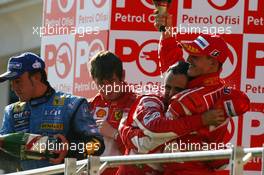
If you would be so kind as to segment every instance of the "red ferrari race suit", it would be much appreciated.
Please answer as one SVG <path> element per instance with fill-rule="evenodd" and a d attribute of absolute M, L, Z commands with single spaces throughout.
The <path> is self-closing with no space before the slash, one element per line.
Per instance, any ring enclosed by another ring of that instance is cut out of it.
<path fill-rule="evenodd" d="M 155 120 L 155 115 L 152 115 L 156 112 L 159 111 L 163 112 L 163 106 L 162 102 L 160 98 L 156 96 L 144 96 L 137 99 L 131 108 L 128 118 L 125 122 L 124 125 L 120 124 L 120 133 L 125 144 L 127 148 L 127 154 L 137 154 L 159 152 L 161 151 L 161 145 L 165 142 L 176 137 L 166 137 L 167 132 L 159 137 L 160 132 L 156 133 L 149 134 L 150 131 L 145 128 L 141 129 L 145 122 L 151 122 L 150 120 Z M 226 116 L 234 116 L 241 115 L 249 109 L 249 100 L 247 96 L 243 93 L 237 90 L 231 89 L 225 89 L 221 98 L 216 103 L 213 108 L 220 108 L 226 110 Z M 222 143 L 224 134 L 223 133 L 226 129 L 226 122 L 220 126 L 216 128 L 210 127 L 211 129 L 206 128 L 198 130 L 201 136 L 197 137 L 194 132 L 191 136 L 188 134 L 190 140 L 189 143 L 200 143 L 200 138 L 205 139 L 202 141 L 212 145 L 212 149 L 216 149 L 215 146 L 219 146 L 220 149 L 225 147 Z M 144 175 L 148 173 L 151 174 L 160 174 L 160 172 L 154 170 L 161 167 L 151 165 L 149 166 L 138 165 L 136 166 L 120 166 L 118 174 L 140 174 Z M 214 171 L 214 169 L 226 163 L 226 161 L 215 161 L 211 162 L 207 162 L 206 164 L 210 169 L 207 168 L 203 169 L 199 166 L 195 169 L 200 173 L 218 174 L 223 174 L 223 171 Z M 187 133 L 196 129 L 191 127 L 189 132 L 187 128 L 180 127 L 183 125 L 178 121 L 178 126 L 174 127 L 182 130 L 177 132 L 179 135 L 184 134 L 185 128 Z M 163 147 L 167 153 L 169 151 L 173 152 L 178 150 L 167 150 L 168 144 Z M 175 173 L 165 169 L 165 173 L 169 174 Z M 188 172 L 178 170 L 177 173 L 186 173 Z M 160 127 L 160 130 L 166 130 L 163 128 L 169 125 L 167 125 Z M 171 117 L 171 112 L 167 112 L 166 115 Z M 186 121 L 192 124 L 192 120 L 189 119 Z M 178 142 L 184 143 L 184 139 L 183 139 Z M 136 121 L 140 121 L 140 122 L 139 127 Z M 189 167 L 185 164 L 181 164 L 179 165 L 185 165 L 185 167 Z M 180 138 L 189 138 L 184 136 Z M 197 174 L 196 170 L 191 172 L 191 173 L 195 172 Z M 183 126 L 187 126 L 184 122 Z M 204 165 L 201 163 L 197 164 L 200 165 Z M 173 147 L 168 147 L 170 149 Z M 184 118 L 189 116 L 185 116 Z"/>
<path fill-rule="evenodd" d="M 131 108 L 129 114 L 128 119 L 122 119 L 121 123 L 119 128 L 122 139 L 126 147 L 126 154 L 131 154 L 129 155 L 138 154 L 160 152 L 161 149 L 164 143 L 173 139 L 174 138 L 185 135 L 193 131 L 195 131 L 203 127 L 202 119 L 201 115 L 193 116 L 187 116 L 183 118 L 175 120 L 172 120 L 164 115 L 164 106 L 161 98 L 157 96 L 153 95 L 146 95 L 137 99 Z M 117 175 L 131 175 L 136 174 L 143 175 L 152 174 L 154 175 L 162 173 L 162 167 L 157 164 L 150 164 L 146 165 L 126 166 L 120 166 Z M 163 121 L 160 121 L 160 123 L 155 123 L 156 118 L 162 118 Z M 152 131 L 148 129 L 148 127 L 152 128 L 156 127 L 156 130 Z M 157 133 L 157 130 L 162 131 Z"/>
<path fill-rule="evenodd" d="M 120 133 L 122 136 L 123 142 L 126 144 L 127 150 L 126 154 L 131 154 L 144 153 L 155 152 L 158 150 L 157 147 L 165 142 L 177 137 L 187 134 L 192 131 L 195 131 L 203 126 L 201 122 L 201 116 L 192 119 L 189 115 L 186 119 L 182 119 L 179 121 L 171 121 L 163 115 L 164 107 L 162 101 L 159 97 L 151 96 L 145 96 L 142 98 L 137 100 L 137 104 L 136 102 L 131 109 L 128 121 L 124 122 L 125 125 L 120 125 Z M 156 169 L 160 169 L 160 167 L 146 168 L 144 167 L 140 169 L 139 166 L 135 167 L 131 166 L 121 166 L 119 169 L 119 175 L 128 174 L 145 174 L 150 173 L 155 174 L 152 170 Z M 167 54 L 171 52 L 163 52 L 165 47 L 161 47 L 163 48 L 161 54 L 165 55 L 175 61 L 183 60 L 182 55 L 182 49 L 177 46 L 179 45 L 175 42 L 173 45 L 174 49 L 174 54 L 169 55 Z M 155 122 L 155 120 L 151 122 L 155 117 L 160 117 L 164 119 L 164 122 Z M 161 62 L 162 66 L 166 67 L 166 62 Z M 157 133 L 156 130 L 160 130 L 164 133 Z M 133 122 L 133 117 L 132 115 L 136 116 Z M 150 117 L 143 118 L 145 115 Z M 145 127 L 144 124 L 148 125 L 150 126 Z M 172 38 L 171 41 L 175 41 Z M 143 121 L 141 125 L 140 121 Z M 161 59 L 162 61 L 166 59 Z M 150 129 L 147 128 L 150 127 Z"/>
<path fill-rule="evenodd" d="M 205 111 L 213 108 L 217 108 L 222 105 L 228 115 L 234 116 L 242 114 L 248 110 L 250 101 L 245 94 L 238 90 L 223 88 L 217 77 L 212 74 L 211 75 L 200 77 L 194 80 L 189 83 L 189 89 L 174 96 L 170 103 L 168 111 L 169 115 L 180 118 L 186 115 L 191 115 Z M 206 127 L 177 139 L 173 142 L 170 142 L 164 149 L 165 152 L 185 151 L 208 150 L 224 149 L 227 147 L 231 147 L 231 143 L 224 143 L 224 137 L 227 131 L 228 122 L 230 118 L 227 118 L 226 122 L 217 127 Z M 178 175 L 182 174 L 186 175 L 205 174 L 203 175 L 220 174 L 220 171 L 214 171 L 229 162 L 227 161 L 229 160 L 211 161 L 206 162 L 198 161 L 164 164 L 164 175 Z M 178 150 L 173 150 L 171 149 L 176 143 Z"/>
<path fill-rule="evenodd" d="M 159 151 L 160 143 L 164 143 L 166 140 L 170 140 L 170 134 L 178 128 L 181 129 L 186 125 L 176 124 L 173 122 L 168 122 L 168 118 L 174 120 L 177 115 L 177 120 L 192 114 L 198 114 L 218 106 L 220 106 L 214 103 L 221 97 L 223 98 L 217 104 L 222 104 L 223 100 L 230 98 L 228 89 L 224 90 L 224 86 L 217 73 L 202 77 L 191 82 L 189 86 L 192 89 L 187 90 L 182 94 L 177 97 L 181 99 L 177 102 L 177 98 L 173 100 L 174 104 L 170 106 L 170 110 L 166 114 L 167 118 L 163 115 L 155 112 L 163 110 L 162 103 L 158 98 L 152 97 L 149 98 L 145 97 L 137 102 L 131 109 L 129 117 L 124 125 L 120 125 L 121 134 L 123 141 L 128 149 L 128 153 L 149 153 Z M 191 129 L 200 131 L 182 138 L 183 142 L 185 137 L 190 144 L 191 142 L 198 143 L 205 142 L 219 144 L 223 142 L 223 137 L 227 127 L 228 119 L 225 123 L 216 128 L 195 129 L 193 126 Z M 165 169 L 166 174 L 182 173 L 186 174 L 184 167 L 185 165 L 190 173 L 201 174 L 205 173 L 214 174 L 213 169 L 217 168 L 225 162 L 214 161 L 205 165 L 209 166 L 205 168 L 204 163 L 199 162 L 190 167 L 184 164 L 178 164 L 179 170 L 175 172 L 172 167 L 170 172 L 167 165 Z M 226 103 L 227 105 L 222 105 L 222 109 L 225 106 L 225 110 L 230 113 L 234 108 L 237 115 L 242 114 L 248 110 L 249 104 L 249 99 L 242 93 L 239 91 L 233 95 L 230 100 L 239 99 L 239 97 L 244 100 L 239 100 L 231 106 L 230 103 Z M 165 52 L 165 48 L 161 54 L 167 55 L 176 60 L 180 60 L 180 57 L 168 51 L 173 48 L 178 47 L 177 44 L 173 38 L 169 40 L 166 40 L 167 44 L 171 41 L 175 43 L 169 45 L 170 49 Z M 126 168 L 122 167 L 130 173 L 126 174 L 145 174 L 147 173 L 142 173 L 135 167 Z M 182 130 L 171 137 L 179 137 L 186 130 Z M 186 121 L 192 123 L 188 118 Z M 183 169 L 181 171 L 181 165 L 183 165 Z M 195 168 L 196 164 L 199 166 Z M 190 104 L 190 110 L 188 108 Z"/>
<path fill-rule="evenodd" d="M 206 111 L 212 108 L 217 100 L 223 95 L 224 90 L 224 86 L 223 82 L 219 77 L 219 72 L 217 73 L 209 74 L 195 79 L 190 82 L 189 81 L 188 90 L 176 95 L 172 101 L 167 113 L 168 116 L 179 118 L 189 115 L 198 114 Z M 196 132 L 187 135 L 180 138 L 175 141 L 168 144 L 172 149 L 175 144 L 179 147 L 180 146 L 179 142 L 183 144 L 195 144 L 200 145 L 204 142 L 207 143 L 211 143 L 215 142 L 216 145 L 223 143 L 224 136 L 227 130 L 228 118 L 227 121 L 220 126 L 216 128 L 210 127 L 203 128 Z M 197 171 L 201 174 L 212 173 L 211 169 L 216 168 L 225 163 L 222 161 L 215 161 L 212 164 L 212 168 L 204 163 L 198 162 L 196 163 L 192 162 L 169 164 L 165 167 L 165 174 L 187 174 L 184 169 L 186 169 L 192 173 L 196 173 Z M 180 49 L 178 41 L 173 37 L 165 39 L 161 41 L 160 59 L 162 60 L 168 57 L 176 61 L 179 61 L 178 50 Z M 165 152 L 172 152 L 176 150 L 168 150 L 168 145 L 165 149 Z"/>
<path fill-rule="evenodd" d="M 94 119 L 106 120 L 110 124 L 111 124 L 113 128 L 118 129 L 118 128 L 121 118 L 126 117 L 127 117 L 129 111 L 131 106 L 134 102 L 138 96 L 134 93 L 130 92 L 126 92 L 120 97 L 117 100 L 113 101 L 108 101 L 104 100 L 102 96 L 98 94 L 92 99 L 91 104 L 91 110 L 93 114 Z M 118 134 L 115 140 L 107 137 L 104 137 L 105 146 L 105 150 L 103 154 L 101 155 L 105 156 L 118 155 L 123 155 L 125 151 L 125 148 L 119 135 Z M 103 173 L 103 175 L 113 175 L 117 172 L 117 168 L 107 168 Z"/>

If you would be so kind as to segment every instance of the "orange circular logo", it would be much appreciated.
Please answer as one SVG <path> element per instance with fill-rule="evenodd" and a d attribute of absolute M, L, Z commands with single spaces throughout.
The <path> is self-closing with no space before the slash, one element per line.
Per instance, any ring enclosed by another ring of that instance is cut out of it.
<path fill-rule="evenodd" d="M 86 143 L 85 145 L 86 155 L 93 155 L 98 151 L 100 150 L 101 146 L 100 142 L 96 139 L 92 139 L 91 141 Z"/>
<path fill-rule="evenodd" d="M 96 112 L 96 116 L 99 118 L 103 118 L 106 114 L 106 111 L 104 109 L 100 109 Z"/>

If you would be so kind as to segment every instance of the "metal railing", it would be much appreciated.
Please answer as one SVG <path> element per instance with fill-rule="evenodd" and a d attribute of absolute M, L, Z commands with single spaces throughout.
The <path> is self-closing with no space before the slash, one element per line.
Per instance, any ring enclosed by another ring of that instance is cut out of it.
<path fill-rule="evenodd" d="M 121 165 L 137 164 L 156 163 L 174 162 L 191 161 L 197 161 L 226 159 L 230 159 L 230 175 L 243 175 L 243 165 L 247 163 L 252 157 L 262 157 L 262 168 L 261 175 L 264 175 L 264 147 L 250 148 L 234 147 L 231 149 L 222 150 L 206 151 L 184 152 L 171 153 L 147 154 L 123 156 L 90 157 L 84 160 L 76 161 L 76 159 L 68 158 L 65 159 L 65 164 L 57 165 L 43 168 L 8 174 L 10 175 L 14 174 L 19 175 L 43 175 L 60 173 L 71 174 L 78 174 L 81 172 L 86 171 L 88 175 L 97 175 L 104 171 L 105 168 L 109 167 L 113 167 Z"/>

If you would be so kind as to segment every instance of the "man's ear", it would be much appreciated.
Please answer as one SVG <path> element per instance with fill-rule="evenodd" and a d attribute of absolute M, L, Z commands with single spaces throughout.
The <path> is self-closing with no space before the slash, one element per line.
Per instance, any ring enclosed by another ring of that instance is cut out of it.
<path fill-rule="evenodd" d="M 122 81 L 126 80 L 125 79 L 125 70 L 123 68 L 122 73 Z"/>
<path fill-rule="evenodd" d="M 219 68 L 219 63 L 216 59 L 212 58 L 211 59 L 211 63 L 210 64 L 212 69 L 215 69 L 217 72 Z"/>

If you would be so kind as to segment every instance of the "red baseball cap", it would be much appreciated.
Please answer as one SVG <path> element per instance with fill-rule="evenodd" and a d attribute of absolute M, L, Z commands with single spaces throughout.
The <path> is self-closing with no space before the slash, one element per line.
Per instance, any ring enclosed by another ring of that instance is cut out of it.
<path fill-rule="evenodd" d="M 202 34 L 196 38 L 196 39 L 191 42 L 181 42 L 181 44 L 185 51 L 189 53 L 190 55 L 201 56 L 207 55 L 212 57 L 219 61 L 220 63 L 224 63 L 227 58 L 229 50 L 228 49 L 227 43 L 218 35 Z"/>

